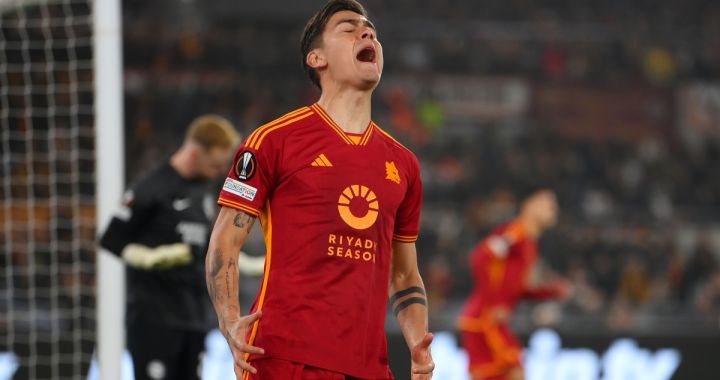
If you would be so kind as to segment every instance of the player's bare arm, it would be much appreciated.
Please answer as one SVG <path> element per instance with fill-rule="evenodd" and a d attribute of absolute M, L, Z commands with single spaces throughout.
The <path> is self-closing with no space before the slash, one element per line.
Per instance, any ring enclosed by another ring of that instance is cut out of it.
<path fill-rule="evenodd" d="M 423 282 L 418 269 L 416 248 L 414 243 L 403 243 L 395 241 L 393 245 L 393 249 L 390 285 L 390 295 L 391 305 L 395 314 L 411 353 L 412 365 L 411 371 L 413 380 L 430 380 L 435 366 L 430 351 L 430 347 L 433 337 L 428 331 L 428 316 L 427 299 Z"/>
<path fill-rule="evenodd" d="M 237 264 L 239 252 L 244 244 L 256 218 L 244 212 L 226 207 L 222 207 L 215 224 L 210 240 L 209 248 L 206 260 L 206 280 L 209 293 L 219 320 L 219 328 L 227 340 L 233 354 L 235 374 L 239 380 L 245 370 L 256 374 L 256 369 L 248 364 L 247 359 L 248 354 L 264 354 L 263 349 L 246 344 L 245 338 L 249 329 L 261 316 L 261 311 L 247 316 L 241 316 L 239 300 L 239 280 Z"/>

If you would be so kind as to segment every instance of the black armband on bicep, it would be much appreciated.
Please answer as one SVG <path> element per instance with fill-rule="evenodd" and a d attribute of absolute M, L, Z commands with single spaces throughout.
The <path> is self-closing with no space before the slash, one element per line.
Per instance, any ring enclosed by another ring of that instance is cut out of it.
<path fill-rule="evenodd" d="M 425 298 L 419 297 L 413 297 L 405 300 L 401 302 L 395 307 L 393 312 L 396 318 L 400 312 L 411 305 L 415 304 L 419 304 L 427 306 L 427 301 Z"/>
<path fill-rule="evenodd" d="M 393 306 L 394 305 L 393 311 L 396 318 L 400 312 L 404 309 L 411 305 L 416 304 L 421 304 L 427 306 L 426 293 L 422 287 L 418 287 L 414 286 L 397 292 L 390 297 L 390 305 Z M 396 301 L 397 302 L 404 297 L 410 295 L 418 295 L 413 297 L 407 298 L 395 305 Z"/>
<path fill-rule="evenodd" d="M 426 293 L 424 289 L 420 287 L 411 287 L 404 290 L 399 291 L 394 294 L 390 297 L 390 304 L 392 305 L 396 302 L 401 298 L 408 295 L 415 293 L 418 293 L 424 296 L 426 295 Z"/>

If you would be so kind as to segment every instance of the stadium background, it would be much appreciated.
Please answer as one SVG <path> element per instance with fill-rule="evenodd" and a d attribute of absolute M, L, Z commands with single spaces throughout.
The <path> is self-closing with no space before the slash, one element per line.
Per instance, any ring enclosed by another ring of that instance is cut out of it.
<path fill-rule="evenodd" d="M 679 358 L 673 379 L 718 379 L 720 366 L 715 358 L 720 349 L 720 175 L 720 5 L 713 1 L 534 1 L 364 0 L 378 29 L 387 65 L 375 98 L 374 119 L 419 155 L 425 187 L 421 237 L 418 243 L 421 269 L 429 292 L 432 331 L 455 331 L 455 318 L 472 285 L 466 257 L 473 244 L 493 227 L 514 215 L 517 194 L 539 182 L 555 186 L 562 208 L 560 224 L 540 241 L 543 260 L 537 279 L 568 278 L 577 290 L 568 304 L 523 304 L 513 324 L 526 339 L 543 327 L 537 341 L 552 342 L 559 336 L 565 349 L 547 355 L 548 368 L 528 372 L 528 379 L 600 379 L 600 375 L 582 377 L 589 365 L 604 369 L 604 379 L 665 379 L 652 369 Z M 298 40 L 304 22 L 323 1 L 286 1 L 259 2 L 179 0 L 123 1 L 123 31 L 126 179 L 131 180 L 169 155 L 182 139 L 184 128 L 198 113 L 215 112 L 231 119 L 245 134 L 283 112 L 313 102 L 317 93 L 300 68 Z M 397 379 L 403 379 L 407 358 L 397 326 L 389 314 L 388 333 Z M 249 306 L 260 280 L 242 278 L 243 305 Z M 250 241 L 248 252 L 263 253 L 259 233 Z M 608 359 L 615 343 L 625 354 L 626 362 Z M 452 333 L 441 354 L 452 355 Z M 588 363 L 582 370 L 569 364 Z"/>

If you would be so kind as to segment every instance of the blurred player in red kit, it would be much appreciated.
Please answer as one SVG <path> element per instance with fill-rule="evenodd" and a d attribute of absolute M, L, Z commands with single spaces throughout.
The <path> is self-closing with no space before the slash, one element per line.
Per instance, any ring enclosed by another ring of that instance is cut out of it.
<path fill-rule="evenodd" d="M 232 351 L 237 379 L 288 380 L 315 379 L 392 379 L 388 364 L 384 323 L 389 298 L 412 355 L 412 380 L 429 380 L 434 367 L 429 348 L 433 336 L 428 332 L 426 292 L 417 267 L 415 242 L 418 236 L 422 188 L 417 158 L 371 120 L 371 96 L 380 79 L 383 67 L 382 47 L 362 5 L 353 0 L 332 0 L 311 18 L 306 26 L 300 43 L 304 67 L 314 84 L 322 90 L 316 104 L 296 110 L 254 131 L 238 151 L 218 202 L 222 207 L 211 237 L 207 260 L 206 282 L 223 332 Z M 267 250 L 263 284 L 249 315 L 242 316 L 238 298 L 237 256 L 258 216 L 263 227 Z"/>
<path fill-rule="evenodd" d="M 517 219 L 496 229 L 475 248 L 470 258 L 475 284 L 474 290 L 465 305 L 459 321 L 463 344 L 469 355 L 469 369 L 473 380 L 520 380 L 524 378 L 521 362 L 521 345 L 508 326 L 512 313 L 517 303 L 523 299 L 543 300 L 554 298 L 566 298 L 569 294 L 569 285 L 563 281 L 536 287 L 529 286 L 529 278 L 538 258 L 537 240 L 543 232 L 555 225 L 557 219 L 558 207 L 555 193 L 549 190 L 541 190 L 532 194 L 524 200 L 520 214 Z"/>

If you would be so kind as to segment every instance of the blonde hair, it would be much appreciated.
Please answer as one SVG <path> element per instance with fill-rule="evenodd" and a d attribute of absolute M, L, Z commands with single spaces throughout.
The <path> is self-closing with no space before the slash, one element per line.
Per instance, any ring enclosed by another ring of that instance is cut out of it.
<path fill-rule="evenodd" d="M 241 137 L 235 129 L 230 121 L 220 116 L 213 114 L 208 114 L 196 118 L 190 125 L 186 133 L 186 140 L 193 141 L 207 150 L 217 147 L 224 148 L 231 148 L 237 146 L 240 142 Z"/>

